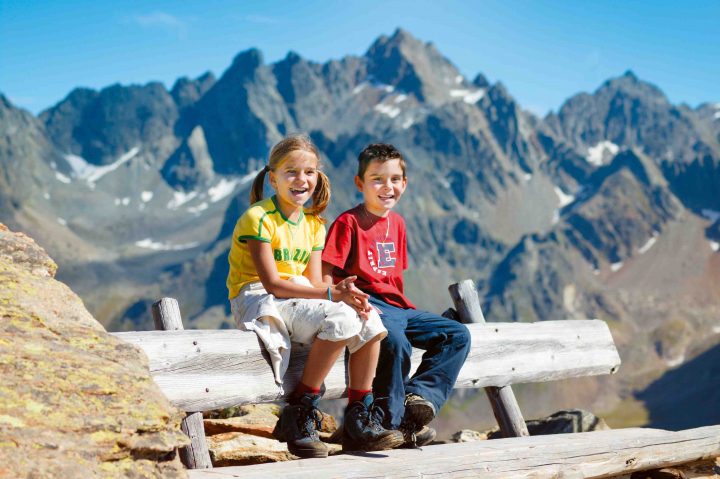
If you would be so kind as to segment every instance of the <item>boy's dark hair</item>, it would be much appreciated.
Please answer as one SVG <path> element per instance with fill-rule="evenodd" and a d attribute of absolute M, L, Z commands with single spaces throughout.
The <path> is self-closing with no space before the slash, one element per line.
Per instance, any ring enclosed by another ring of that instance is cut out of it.
<path fill-rule="evenodd" d="M 403 173 L 403 177 L 406 177 L 406 165 L 404 157 L 397 148 L 390 144 L 380 143 L 374 143 L 366 146 L 359 155 L 358 160 L 358 171 L 357 175 L 362 179 L 364 179 L 364 174 L 371 162 L 376 161 L 382 162 L 399 159 L 399 163 Z"/>

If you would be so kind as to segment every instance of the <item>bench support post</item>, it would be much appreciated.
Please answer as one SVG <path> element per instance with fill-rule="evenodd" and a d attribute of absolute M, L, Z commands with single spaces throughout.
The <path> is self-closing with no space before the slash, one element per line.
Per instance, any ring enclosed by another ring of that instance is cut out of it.
<path fill-rule="evenodd" d="M 502 434 L 506 437 L 514 437 L 529 436 L 528 429 L 510 385 L 501 387 L 487 386 L 485 390 Z M 450 285 L 448 289 L 462 323 L 485 323 L 477 291 L 472 280 L 464 280 L 464 281 Z"/>
<path fill-rule="evenodd" d="M 181 429 L 191 440 L 191 445 L 181 448 L 179 452 L 182 463 L 189 469 L 204 469 L 213 468 L 205 435 L 203 417 L 201 412 L 189 413 L 181 423 Z M 156 330 L 184 330 L 178 304 L 174 298 L 163 298 L 152 305 L 152 313 Z"/>

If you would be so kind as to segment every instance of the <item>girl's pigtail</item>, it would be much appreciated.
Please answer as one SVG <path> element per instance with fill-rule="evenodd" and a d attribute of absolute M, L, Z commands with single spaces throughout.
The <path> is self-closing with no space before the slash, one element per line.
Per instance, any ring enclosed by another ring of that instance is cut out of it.
<path fill-rule="evenodd" d="M 269 168 L 265 167 L 257 174 L 253 182 L 250 192 L 250 203 L 251 205 L 263 199 L 264 189 L 264 184 L 265 176 Z"/>
<path fill-rule="evenodd" d="M 313 201 L 312 206 L 308 209 L 308 213 L 316 215 L 320 220 L 324 222 L 324 220 L 321 216 L 322 213 L 326 208 L 330 200 L 331 194 L 331 187 L 329 179 L 323 172 L 318 170 L 318 178 L 316 187 L 312 197 Z"/>

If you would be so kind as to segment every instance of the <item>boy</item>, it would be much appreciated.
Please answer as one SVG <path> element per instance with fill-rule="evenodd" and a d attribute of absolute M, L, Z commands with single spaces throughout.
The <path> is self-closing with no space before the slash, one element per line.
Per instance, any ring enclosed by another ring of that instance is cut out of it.
<path fill-rule="evenodd" d="M 370 295 L 369 301 L 379 312 L 388 335 L 382 342 L 378 366 L 373 387 L 379 397 L 386 396 L 386 401 L 377 400 L 383 411 L 383 424 L 386 428 L 399 429 L 405 434 L 406 444 L 425 445 L 434 439 L 436 431 L 426 426 L 435 416 L 449 396 L 470 348 L 470 336 L 466 327 L 460 323 L 432 313 L 417 310 L 403 293 L 403 270 L 407 268 L 407 246 L 405 225 L 402 216 L 391 211 L 404 192 L 407 184 L 405 160 L 396 148 L 388 144 L 370 144 L 360 153 L 358 171 L 354 181 L 365 202 L 340 215 L 330 228 L 322 256 L 324 281 L 329 282 L 332 278 L 336 282 L 348 276 L 358 276 L 354 285 Z M 426 350 L 421 364 L 412 378 L 408 378 L 412 346 Z"/>

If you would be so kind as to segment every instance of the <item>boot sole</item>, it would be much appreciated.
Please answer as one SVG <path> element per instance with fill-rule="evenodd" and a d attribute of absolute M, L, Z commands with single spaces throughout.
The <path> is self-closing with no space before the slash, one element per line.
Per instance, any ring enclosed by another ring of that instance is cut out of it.
<path fill-rule="evenodd" d="M 289 452 L 294 455 L 301 458 L 328 458 L 328 451 L 323 452 L 319 451 L 305 450 L 297 450 L 288 448 Z"/>
<path fill-rule="evenodd" d="M 343 439 L 342 444 L 342 452 L 363 451 L 377 451 L 393 449 L 397 448 L 405 442 L 403 434 L 398 431 L 393 431 L 392 433 L 377 440 L 372 442 L 357 442 L 347 439 Z"/>
<path fill-rule="evenodd" d="M 420 426 L 424 426 L 428 424 L 433 420 L 435 416 L 435 412 L 432 406 L 425 404 L 419 403 L 417 404 L 410 404 L 406 406 L 406 410 L 405 415 L 410 417 L 414 423 Z"/>

